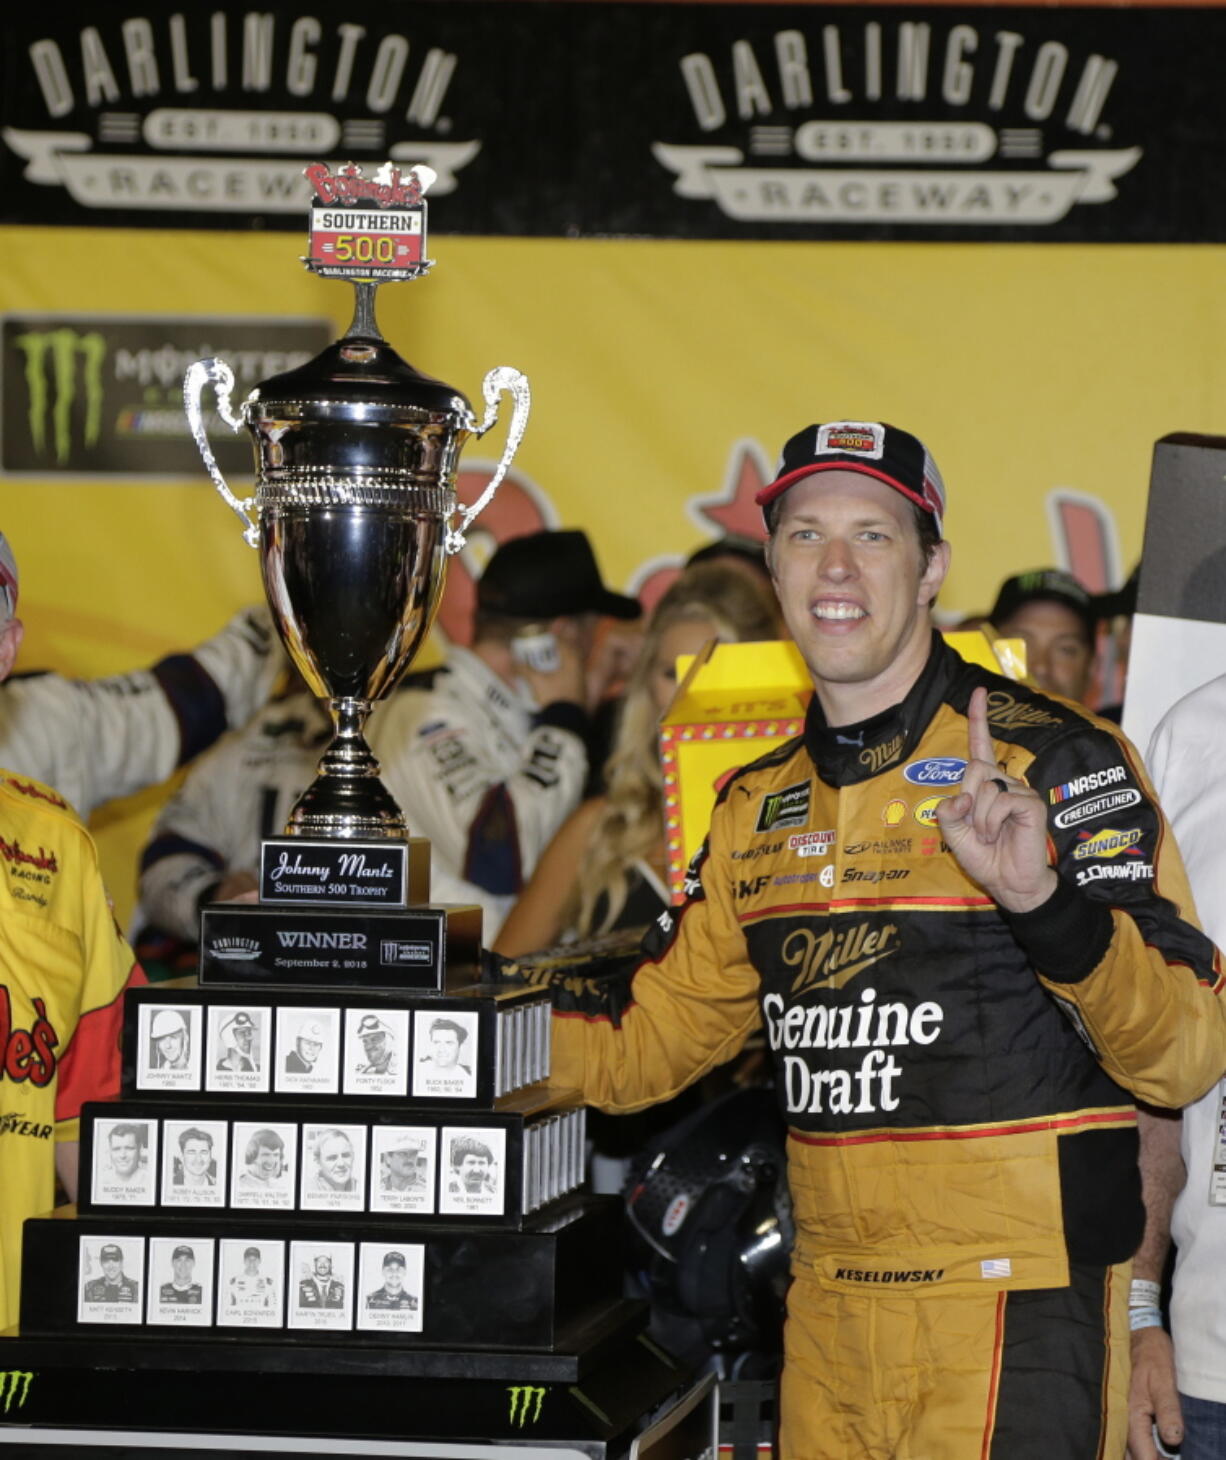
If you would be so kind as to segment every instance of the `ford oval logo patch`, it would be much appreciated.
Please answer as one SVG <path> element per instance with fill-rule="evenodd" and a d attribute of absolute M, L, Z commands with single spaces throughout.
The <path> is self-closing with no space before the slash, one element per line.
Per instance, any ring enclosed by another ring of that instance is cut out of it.
<path fill-rule="evenodd" d="M 907 764 L 903 772 L 905 778 L 913 784 L 921 786 L 954 786 L 962 781 L 967 764 L 966 760 L 955 757 L 936 757 Z"/>

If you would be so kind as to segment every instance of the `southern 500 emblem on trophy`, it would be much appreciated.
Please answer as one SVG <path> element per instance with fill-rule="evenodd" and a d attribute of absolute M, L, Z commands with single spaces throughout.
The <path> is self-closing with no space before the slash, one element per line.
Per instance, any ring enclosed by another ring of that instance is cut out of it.
<path fill-rule="evenodd" d="M 235 375 L 221 359 L 199 360 L 187 373 L 184 390 L 190 426 L 214 485 L 245 524 L 244 539 L 259 549 L 265 590 L 286 650 L 312 690 L 326 700 L 336 728 L 314 782 L 293 807 L 286 832 L 297 838 L 397 841 L 408 835 L 404 815 L 382 783 L 362 729 L 375 701 L 388 693 L 410 663 L 428 632 L 440 597 L 447 557 L 464 547 L 464 532 L 500 485 L 523 435 L 531 399 L 527 380 L 511 367 L 495 368 L 484 379 L 485 416 L 478 425 L 468 400 L 451 386 L 417 372 L 383 339 L 374 320 L 374 291 L 384 281 L 415 278 L 428 270 L 424 193 L 435 173 L 421 165 L 403 173 L 389 162 L 368 180 L 353 163 L 333 173 L 322 163 L 304 170 L 315 191 L 307 267 L 325 277 L 349 279 L 356 286 L 356 310 L 348 332 L 305 366 L 259 383 L 235 413 L 229 401 Z M 207 383 L 214 385 L 220 417 L 235 431 L 244 425 L 252 435 L 256 469 L 255 496 L 239 501 L 223 479 L 207 440 L 200 399 Z M 480 500 L 460 513 L 453 486 L 459 453 L 470 435 L 480 437 L 495 424 L 501 392 L 512 395 L 513 412 L 504 453 Z"/>

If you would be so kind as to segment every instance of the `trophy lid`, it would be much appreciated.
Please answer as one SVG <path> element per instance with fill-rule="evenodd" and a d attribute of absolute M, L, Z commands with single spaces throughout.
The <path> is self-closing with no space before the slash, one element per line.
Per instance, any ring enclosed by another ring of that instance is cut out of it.
<path fill-rule="evenodd" d="M 376 332 L 351 332 L 331 344 L 306 364 L 262 381 L 256 387 L 252 398 L 262 403 L 327 401 L 464 414 L 472 413 L 468 399 L 454 387 L 418 371 Z"/>

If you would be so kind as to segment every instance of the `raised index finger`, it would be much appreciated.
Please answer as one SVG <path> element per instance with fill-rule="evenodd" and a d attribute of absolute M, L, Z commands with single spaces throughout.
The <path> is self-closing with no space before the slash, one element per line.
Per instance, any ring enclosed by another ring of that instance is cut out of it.
<path fill-rule="evenodd" d="M 970 757 L 995 766 L 996 759 L 987 717 L 987 691 L 980 686 L 972 694 L 968 708 L 968 733 Z"/>

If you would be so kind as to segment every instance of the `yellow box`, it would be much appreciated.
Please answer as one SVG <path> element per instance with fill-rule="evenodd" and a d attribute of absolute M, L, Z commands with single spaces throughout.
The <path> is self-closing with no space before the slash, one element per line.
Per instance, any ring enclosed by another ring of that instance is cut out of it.
<path fill-rule="evenodd" d="M 713 640 L 698 656 L 678 659 L 679 686 L 661 722 L 661 756 L 664 784 L 668 883 L 674 904 L 684 900 L 685 868 L 706 835 L 717 793 L 732 773 L 801 732 L 814 683 L 796 645 L 790 641 L 721 644 Z M 948 633 L 945 638 L 965 660 L 1019 679 L 1025 672 L 1024 646 L 1020 640 L 993 641 L 978 629 Z"/>

